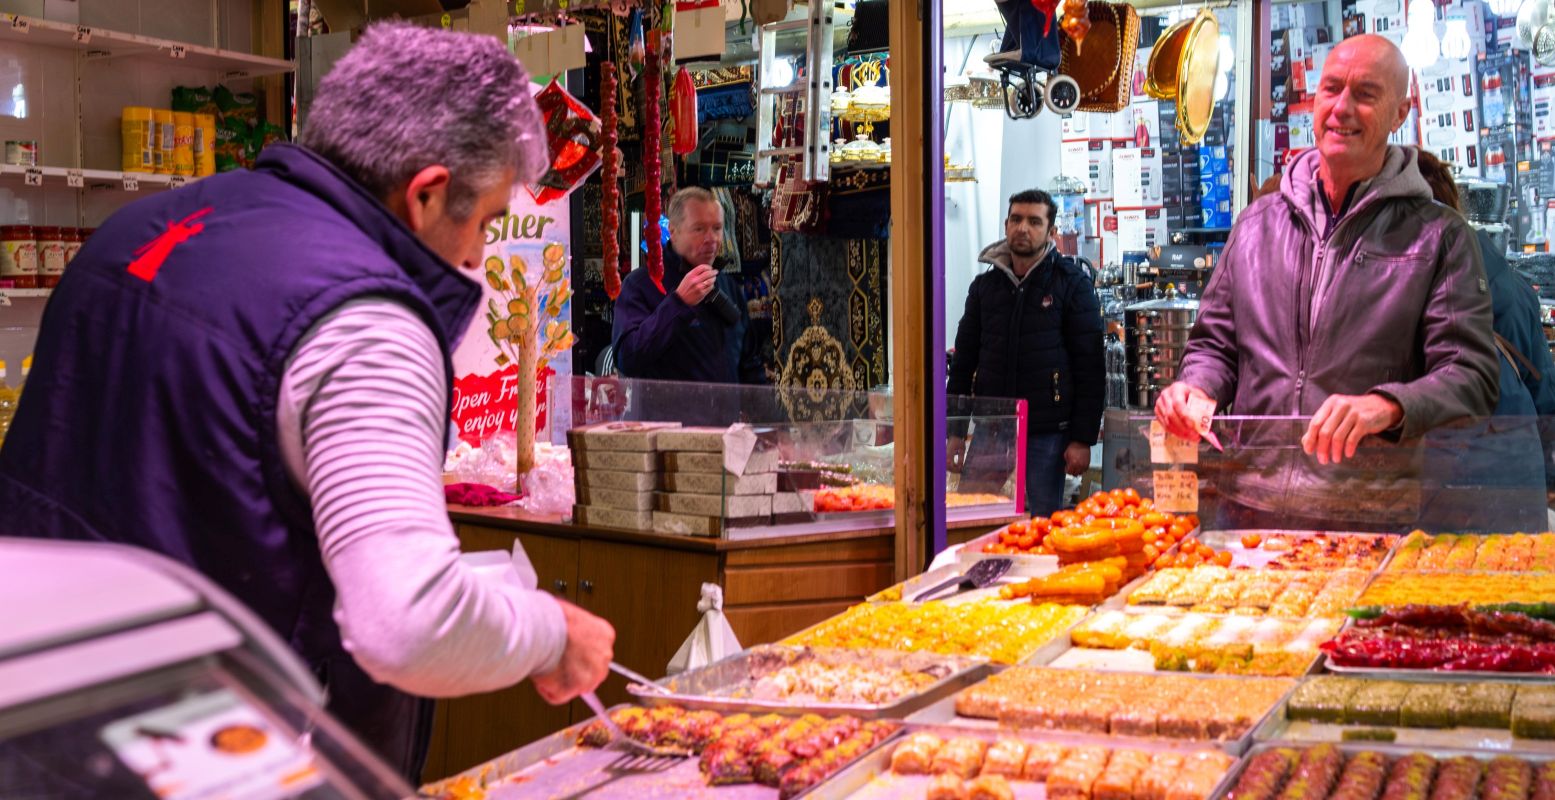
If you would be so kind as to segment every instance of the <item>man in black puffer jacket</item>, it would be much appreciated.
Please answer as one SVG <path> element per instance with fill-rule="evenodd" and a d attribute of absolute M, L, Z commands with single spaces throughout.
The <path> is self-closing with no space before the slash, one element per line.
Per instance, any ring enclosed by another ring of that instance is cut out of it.
<path fill-rule="evenodd" d="M 1064 474 L 1080 475 L 1089 467 L 1091 447 L 1097 442 L 1104 403 L 1105 375 L 1102 320 L 1094 285 L 1085 270 L 1074 260 L 1060 254 L 1049 239 L 1056 211 L 1053 199 L 1045 191 L 1029 190 L 1012 195 L 1005 225 L 1006 238 L 985 248 L 978 260 L 992 266 L 973 281 L 957 333 L 946 389 L 951 396 L 1018 398 L 1028 401 L 1026 504 L 1031 513 L 1044 516 L 1062 507 Z M 1014 469 L 1014 430 L 996 420 L 978 426 L 973 413 L 972 448 L 966 452 L 960 487 L 961 492 L 997 492 Z M 962 469 L 969 404 L 952 402 L 952 413 L 964 418 L 951 421 L 950 470 Z"/>

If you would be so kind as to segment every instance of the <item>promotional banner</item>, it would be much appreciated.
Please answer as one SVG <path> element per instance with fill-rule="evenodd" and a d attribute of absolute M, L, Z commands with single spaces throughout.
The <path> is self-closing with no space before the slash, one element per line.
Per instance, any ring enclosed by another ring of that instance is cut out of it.
<path fill-rule="evenodd" d="M 547 408 L 548 386 L 571 378 L 571 269 L 569 204 L 564 200 L 539 206 L 526 187 L 518 186 L 511 195 L 508 215 L 488 226 L 482 268 L 474 277 L 482 282 L 485 295 L 482 306 L 454 354 L 455 381 L 452 418 L 460 439 L 476 447 L 496 434 L 516 432 L 519 419 L 532 411 L 540 441 L 551 441 L 550 430 L 566 430 L 570 422 L 552 415 L 570 416 L 570 407 Z M 525 397 L 524 385 L 532 381 L 533 392 Z"/>

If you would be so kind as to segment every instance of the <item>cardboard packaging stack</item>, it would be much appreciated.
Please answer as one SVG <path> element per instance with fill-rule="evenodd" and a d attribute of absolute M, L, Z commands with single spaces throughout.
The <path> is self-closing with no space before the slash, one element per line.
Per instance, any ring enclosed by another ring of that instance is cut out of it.
<path fill-rule="evenodd" d="M 679 427 L 674 423 L 638 422 L 615 422 L 576 428 L 567 433 L 574 464 L 576 496 L 573 519 L 582 525 L 652 531 L 655 495 L 660 486 L 658 437 Z"/>
<path fill-rule="evenodd" d="M 656 532 L 711 536 L 720 536 L 726 524 L 731 527 L 753 527 L 771 524 L 777 490 L 777 451 L 756 449 L 756 436 L 749 427 L 739 425 L 728 428 L 681 428 L 661 433 L 656 440 L 660 458 L 662 491 L 657 494 L 651 525 Z"/>

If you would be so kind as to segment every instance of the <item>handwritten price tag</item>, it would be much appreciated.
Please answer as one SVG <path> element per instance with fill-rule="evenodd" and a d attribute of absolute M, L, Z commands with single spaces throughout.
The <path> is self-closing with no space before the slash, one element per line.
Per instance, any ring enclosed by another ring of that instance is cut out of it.
<path fill-rule="evenodd" d="M 123 175 L 122 184 L 123 190 L 127 192 L 137 192 L 139 186 L 138 179 L 135 175 L 129 174 Z"/>
<path fill-rule="evenodd" d="M 174 59 L 185 59 L 187 55 L 187 48 L 183 45 L 172 45 L 170 48 L 170 56 Z"/>
<path fill-rule="evenodd" d="M 1148 437 L 1149 439 L 1152 464 L 1198 464 L 1198 448 L 1196 443 L 1168 433 L 1159 421 L 1151 420 Z"/>
<path fill-rule="evenodd" d="M 92 37 L 92 28 L 84 26 L 77 26 L 74 35 L 74 41 L 78 43 L 85 44 L 90 42 Z"/>
<path fill-rule="evenodd" d="M 82 171 L 78 169 L 71 169 L 66 171 L 66 180 L 68 188 L 84 188 L 84 176 Z"/>
<path fill-rule="evenodd" d="M 10 26 L 12 30 L 22 34 L 26 34 L 30 32 L 30 21 L 25 17 L 19 15 L 10 15 Z"/>
<path fill-rule="evenodd" d="M 1198 476 L 1194 472 L 1178 470 L 1158 470 L 1153 472 L 1153 493 L 1155 508 L 1160 511 L 1172 513 L 1196 513 L 1199 508 L 1199 495 Z"/>
<path fill-rule="evenodd" d="M 169 188 L 176 189 L 182 187 L 187 183 L 187 177 L 180 175 L 174 175 L 169 178 Z"/>
<path fill-rule="evenodd" d="M 41 169 L 34 167 L 25 170 L 24 175 L 24 183 L 26 186 L 37 187 L 42 186 L 43 180 L 43 173 Z"/>

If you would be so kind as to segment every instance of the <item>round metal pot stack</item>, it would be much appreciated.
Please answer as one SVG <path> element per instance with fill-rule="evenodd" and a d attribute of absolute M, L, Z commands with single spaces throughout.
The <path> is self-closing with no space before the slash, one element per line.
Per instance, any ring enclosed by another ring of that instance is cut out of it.
<path fill-rule="evenodd" d="M 1159 393 L 1176 379 L 1178 367 L 1199 307 L 1197 300 L 1172 299 L 1145 301 L 1125 308 L 1125 342 L 1129 380 L 1128 402 L 1131 409 L 1151 409 Z"/>

